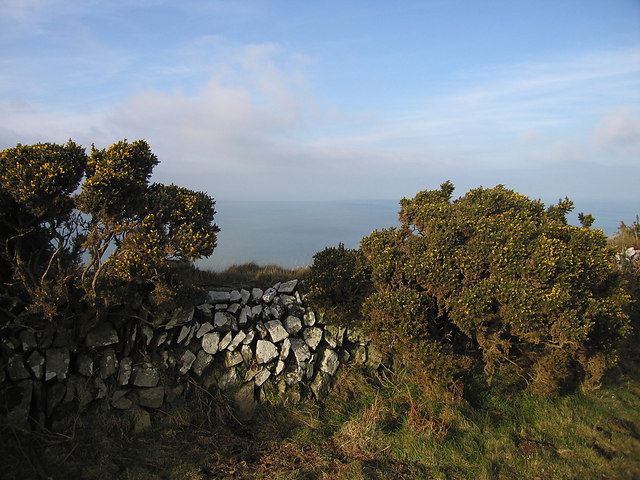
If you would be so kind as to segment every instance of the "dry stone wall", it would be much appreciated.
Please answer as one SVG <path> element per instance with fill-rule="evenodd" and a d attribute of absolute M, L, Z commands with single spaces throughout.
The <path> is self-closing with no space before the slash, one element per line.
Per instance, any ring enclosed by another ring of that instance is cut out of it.
<path fill-rule="evenodd" d="M 143 427 L 149 423 L 149 412 L 185 395 L 187 384 L 193 383 L 207 390 L 218 389 L 228 392 L 234 400 L 240 417 L 249 418 L 257 402 L 264 400 L 268 388 L 295 401 L 308 396 L 321 400 L 328 392 L 342 363 L 355 362 L 378 368 L 381 362 L 380 353 L 357 331 L 324 324 L 322 316 L 305 305 L 299 281 L 293 280 L 265 289 L 208 291 L 205 303 L 185 309 L 178 309 L 168 316 L 151 317 L 143 309 L 136 315 L 101 322 L 86 332 L 47 328 L 37 331 L 26 328 L 5 328 L 0 339 L 0 422 L 21 427 L 63 429 L 71 417 L 97 403 L 121 410 L 135 410 Z"/>

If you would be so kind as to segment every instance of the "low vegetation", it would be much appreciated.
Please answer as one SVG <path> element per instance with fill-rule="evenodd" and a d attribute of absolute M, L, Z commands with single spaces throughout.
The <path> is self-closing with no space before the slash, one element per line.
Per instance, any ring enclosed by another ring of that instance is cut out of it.
<path fill-rule="evenodd" d="M 380 370 L 351 365 L 342 369 L 326 401 L 290 404 L 270 390 L 251 421 L 239 422 L 226 394 L 187 383 L 185 397 L 152 412 L 152 427 L 140 433 L 135 409 L 118 413 L 98 403 L 76 419 L 70 432 L 22 431 L 0 425 L 2 478 L 166 479 L 493 479 L 640 478 L 640 400 L 639 261 L 613 255 L 638 246 L 639 222 L 622 226 L 613 240 L 590 228 L 593 216 L 581 214 L 582 227 L 568 226 L 566 216 L 573 206 L 567 199 L 549 207 L 502 187 L 476 189 L 453 201 L 451 183 L 401 201 L 400 227 L 374 232 L 363 240 L 360 249 L 330 248 L 318 253 L 311 268 L 288 270 L 276 266 L 236 265 L 223 272 L 205 272 L 193 267 L 193 261 L 214 251 L 217 231 L 213 199 L 203 193 L 148 182 L 157 160 L 145 142 L 120 142 L 89 155 L 77 144 L 20 146 L 0 152 L 0 309 L 4 323 L 84 321 L 122 303 L 152 298 L 154 308 L 185 300 L 198 287 L 263 288 L 291 278 L 306 279 L 310 299 L 331 321 L 364 329 L 388 355 Z"/>

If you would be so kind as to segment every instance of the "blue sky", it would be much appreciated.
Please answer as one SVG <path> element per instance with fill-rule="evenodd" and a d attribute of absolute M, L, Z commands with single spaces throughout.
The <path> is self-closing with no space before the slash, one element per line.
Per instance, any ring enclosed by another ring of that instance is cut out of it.
<path fill-rule="evenodd" d="M 640 0 L 522 0 L 324 1 L 320 2 L 157 0 L 0 0 L 0 148 L 45 141 L 62 143 L 70 138 L 83 145 L 106 146 L 122 138 L 147 140 L 161 161 L 153 179 L 207 191 L 217 199 L 287 200 L 292 199 L 400 199 L 452 179 L 460 196 L 472 187 L 502 184 L 535 198 L 610 199 L 640 203 Z"/>

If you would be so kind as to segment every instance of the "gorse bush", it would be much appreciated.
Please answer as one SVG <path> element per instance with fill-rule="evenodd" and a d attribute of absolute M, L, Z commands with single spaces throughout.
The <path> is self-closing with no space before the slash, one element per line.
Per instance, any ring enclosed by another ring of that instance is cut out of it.
<path fill-rule="evenodd" d="M 158 160 L 145 141 L 128 142 L 124 140 L 104 149 L 92 148 L 89 157 L 83 148 L 70 141 L 63 146 L 53 144 L 21 145 L 0 152 L 0 273 L 2 277 L 0 306 L 11 319 L 34 310 L 53 318 L 63 307 L 77 310 L 101 309 L 154 291 L 158 302 L 180 288 L 171 272 L 173 264 L 192 261 L 211 254 L 215 247 L 218 228 L 213 222 L 214 202 L 208 195 L 172 185 L 150 184 L 149 180 Z"/>
<path fill-rule="evenodd" d="M 622 287 L 620 275 L 613 264 L 614 255 L 602 231 L 567 225 L 566 215 L 573 207 L 567 198 L 550 207 L 501 186 L 475 189 L 452 201 L 453 185 L 447 182 L 437 190 L 419 192 L 415 198 L 401 200 L 400 227 L 377 231 L 362 240 L 360 251 L 370 269 L 374 292 L 364 300 L 361 310 L 363 327 L 383 344 L 410 348 L 424 339 L 458 345 L 467 350 L 476 348 L 488 377 L 510 383 L 527 383 L 535 392 L 548 393 L 579 380 L 589 384 L 597 383 L 605 370 L 616 363 L 618 341 L 630 331 L 629 321 L 624 311 L 628 298 Z"/>
<path fill-rule="evenodd" d="M 309 271 L 307 282 L 309 300 L 317 306 L 331 312 L 338 323 L 352 323 L 358 320 L 360 308 L 363 300 L 371 291 L 370 274 L 361 252 L 357 250 L 347 249 L 342 243 L 337 247 L 328 247 L 314 255 L 314 261 Z"/>

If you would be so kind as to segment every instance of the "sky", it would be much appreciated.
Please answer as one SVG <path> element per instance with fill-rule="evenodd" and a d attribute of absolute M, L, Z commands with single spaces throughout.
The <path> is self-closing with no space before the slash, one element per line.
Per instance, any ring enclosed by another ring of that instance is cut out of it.
<path fill-rule="evenodd" d="M 21 144 L 73 141 L 102 148 L 123 139 L 146 139 L 160 160 L 152 180 L 204 191 L 219 200 L 342 200 L 401 199 L 452 180 L 460 197 L 471 188 L 501 184 L 533 198 L 610 199 L 640 205 L 640 0 L 461 0 L 343 1 L 65 0 L 0 0 L 0 150 Z"/>

